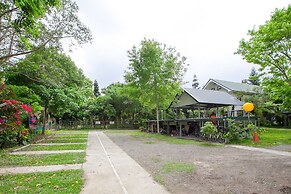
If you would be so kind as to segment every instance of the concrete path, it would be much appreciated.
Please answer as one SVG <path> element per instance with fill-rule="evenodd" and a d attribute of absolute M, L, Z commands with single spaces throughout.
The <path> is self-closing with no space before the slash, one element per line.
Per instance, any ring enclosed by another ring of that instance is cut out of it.
<path fill-rule="evenodd" d="M 228 147 L 232 147 L 236 148 L 241 149 L 252 151 L 254 151 L 266 153 L 272 154 L 276 155 L 287 156 L 291 157 L 291 153 L 290 152 L 282 151 L 268 149 L 262 148 L 250 147 L 246 146 L 234 145 L 228 145 Z"/>
<path fill-rule="evenodd" d="M 40 166 L 32 166 L 16 167 L 12 167 L 0 168 L 0 175 L 3 174 L 12 174 L 25 173 L 29 173 L 46 172 L 50 172 L 64 170 L 69 170 L 80 169 L 82 168 L 82 164 L 66 164 L 64 165 L 58 165 Z"/>
<path fill-rule="evenodd" d="M 144 194 L 164 194 L 168 193 L 163 187 L 154 181 L 150 174 L 146 171 L 120 148 L 109 139 L 103 132 L 98 131 L 90 131 L 88 137 L 88 141 L 86 153 L 86 161 L 83 165 L 85 184 L 80 194 L 89 194 L 93 193 L 104 194 L 137 194 L 135 193 Z"/>

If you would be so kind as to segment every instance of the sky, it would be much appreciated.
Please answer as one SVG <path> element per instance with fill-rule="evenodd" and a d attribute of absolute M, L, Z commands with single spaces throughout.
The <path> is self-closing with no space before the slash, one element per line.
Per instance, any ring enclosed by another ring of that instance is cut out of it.
<path fill-rule="evenodd" d="M 190 87 L 193 79 L 193 75 L 196 74 L 201 88 L 210 79 L 220 79 L 229 81 L 240 82 L 244 79 L 248 78 L 252 67 L 259 68 L 256 65 L 247 63 L 240 55 L 234 55 L 239 45 L 239 41 L 243 38 L 248 38 L 247 32 L 255 26 L 257 27 L 265 23 L 276 8 L 280 8 L 287 7 L 289 0 L 178 0 L 91 0 L 87 1 L 81 0 L 75 0 L 79 7 L 79 16 L 81 21 L 90 28 L 94 39 L 92 44 L 87 44 L 77 48 L 73 48 L 69 54 L 77 66 L 83 70 L 85 75 L 93 81 L 97 80 L 100 88 L 104 88 L 113 83 L 120 82 L 124 82 L 123 76 L 125 71 L 128 67 L 129 63 L 127 52 L 132 49 L 134 45 L 139 47 L 140 43 L 144 38 L 153 39 L 168 46 L 175 47 L 178 52 L 183 56 L 187 57 L 186 63 L 189 64 L 187 72 L 184 77 L 184 87 Z"/>

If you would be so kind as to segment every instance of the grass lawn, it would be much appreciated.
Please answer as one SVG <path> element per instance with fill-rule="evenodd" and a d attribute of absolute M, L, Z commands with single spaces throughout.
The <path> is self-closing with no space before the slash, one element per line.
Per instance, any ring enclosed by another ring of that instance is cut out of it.
<path fill-rule="evenodd" d="M 0 175 L 0 193 L 19 193 L 23 194 L 40 193 L 50 194 L 61 193 L 67 193 L 78 194 L 81 190 L 83 183 L 82 176 L 83 170 L 65 170 L 67 171 L 62 171 L 42 173 L 23 174 L 11 175 Z"/>
<path fill-rule="evenodd" d="M 151 141 L 151 139 L 154 139 L 167 142 L 167 143 L 172 144 L 192 145 L 207 146 L 211 147 L 214 146 L 222 146 L 222 144 L 211 143 L 207 142 L 202 142 L 193 140 L 179 139 L 175 137 L 172 137 L 167 135 L 163 135 L 155 133 L 150 133 L 142 132 L 138 130 L 121 130 L 117 131 L 117 130 L 115 131 L 108 131 L 105 133 L 119 134 L 123 134 L 121 133 L 128 134 L 129 134 L 134 137 L 139 138 L 149 138 L 149 141 L 145 141 L 148 142 L 155 142 L 152 144 L 157 143 L 155 141 Z M 152 143 L 144 143 L 146 144 L 150 144 Z"/>
<path fill-rule="evenodd" d="M 43 141 L 39 142 L 42 143 L 83 143 L 87 142 L 87 139 L 78 139 L 74 138 L 76 139 L 47 139 Z"/>
<path fill-rule="evenodd" d="M 50 138 L 54 139 L 54 138 L 58 139 L 69 138 L 73 138 L 71 139 L 76 138 L 87 138 L 88 136 L 88 134 L 56 134 L 50 137 Z"/>
<path fill-rule="evenodd" d="M 86 154 L 85 153 L 71 153 L 55 154 L 35 155 L 10 155 L 6 152 L 2 151 L 0 153 L 0 159 L 1 157 L 0 163 L 0 167 L 17 166 L 39 166 L 48 165 L 67 164 L 77 164 L 84 163 Z"/>
<path fill-rule="evenodd" d="M 21 151 L 43 151 L 60 150 L 85 150 L 87 145 L 85 144 L 76 144 L 60 145 L 40 145 L 34 144 L 36 145 L 32 145 L 20 150 Z"/>
<path fill-rule="evenodd" d="M 259 142 L 254 143 L 252 139 L 245 139 L 241 142 L 235 143 L 237 144 L 249 146 L 263 147 L 281 145 L 287 144 L 291 145 L 291 129 L 285 129 L 265 128 L 259 135 Z"/>
<path fill-rule="evenodd" d="M 54 131 L 54 133 L 59 134 L 86 134 L 90 131 L 88 130 L 82 130 L 84 129 L 80 130 L 76 130 L 66 129 L 61 129 L 63 130 L 58 130 Z"/>

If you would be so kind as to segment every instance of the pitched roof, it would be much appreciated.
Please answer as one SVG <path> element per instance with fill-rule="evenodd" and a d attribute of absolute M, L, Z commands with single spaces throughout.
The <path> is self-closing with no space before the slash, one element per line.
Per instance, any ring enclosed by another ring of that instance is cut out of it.
<path fill-rule="evenodd" d="M 229 91 L 240 92 L 242 92 L 255 93 L 257 89 L 258 90 L 259 87 L 255 85 L 250 85 L 250 84 L 234 82 L 222 80 L 214 79 L 209 79 L 209 80 L 205 85 L 203 88 L 203 89 L 211 82 L 213 82 L 222 87 L 223 87 Z"/>
<path fill-rule="evenodd" d="M 202 90 L 191 88 L 184 88 L 184 92 L 178 97 L 178 101 L 181 99 L 182 95 L 189 95 L 192 99 L 192 101 L 188 101 L 187 103 L 183 103 L 175 102 L 171 104 L 171 107 L 192 106 L 201 107 L 207 107 L 207 108 L 224 106 L 239 105 L 239 106 L 245 104 L 226 92 L 209 90 Z"/>

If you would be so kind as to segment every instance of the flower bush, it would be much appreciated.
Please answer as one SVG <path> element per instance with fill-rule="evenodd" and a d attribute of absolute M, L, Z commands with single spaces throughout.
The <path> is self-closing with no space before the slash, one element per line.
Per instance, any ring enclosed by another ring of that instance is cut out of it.
<path fill-rule="evenodd" d="M 6 85 L 2 84 L 0 86 L 0 143 L 0 148 L 7 147 L 11 145 L 18 144 L 25 144 L 27 140 L 28 134 L 28 130 L 24 128 L 23 122 L 28 120 L 27 119 L 32 113 L 32 108 L 27 105 L 20 102 L 14 99 L 4 99 L 6 98 L 10 98 L 13 94 L 9 91 L 7 91 Z"/>

